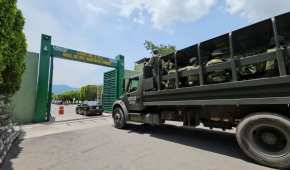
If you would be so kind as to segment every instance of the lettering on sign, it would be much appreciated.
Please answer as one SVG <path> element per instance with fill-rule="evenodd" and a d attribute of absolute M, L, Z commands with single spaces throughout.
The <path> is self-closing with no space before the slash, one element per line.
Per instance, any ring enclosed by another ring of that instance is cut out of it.
<path fill-rule="evenodd" d="M 62 58 L 79 61 L 91 63 L 93 63 L 106 66 L 114 66 L 115 64 L 114 60 L 100 56 L 96 55 L 89 54 L 84 52 L 76 51 L 60 47 L 54 46 L 54 50 L 55 50 L 57 55 L 56 57 Z"/>

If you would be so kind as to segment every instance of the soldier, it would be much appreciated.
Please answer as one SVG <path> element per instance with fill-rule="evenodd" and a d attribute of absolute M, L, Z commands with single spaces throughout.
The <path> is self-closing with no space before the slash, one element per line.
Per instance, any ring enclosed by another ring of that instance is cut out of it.
<path fill-rule="evenodd" d="M 176 72 L 175 64 L 174 63 L 169 61 L 168 66 L 168 71 L 169 69 L 168 74 L 175 74 Z M 175 81 L 177 80 L 173 79 L 169 79 L 171 80 L 168 80 L 168 88 L 171 89 L 175 88 Z"/>
<path fill-rule="evenodd" d="M 157 83 L 158 69 L 159 65 L 160 55 L 158 50 L 153 50 L 153 55 L 150 59 L 148 63 L 146 63 L 147 68 L 148 67 L 151 67 L 152 68 L 153 80 L 154 89 L 157 89 Z"/>
<path fill-rule="evenodd" d="M 169 59 L 162 59 L 161 66 L 162 73 L 161 75 L 171 74 L 175 74 L 176 73 L 175 64 Z M 170 89 L 175 88 L 175 79 L 172 79 L 164 81 L 163 80 L 162 84 L 164 87 L 165 88 Z"/>
<path fill-rule="evenodd" d="M 275 60 L 267 60 L 264 64 L 264 71 L 266 74 L 266 76 L 274 76 L 277 71 L 278 71 L 277 68 L 277 60 L 273 59 Z M 273 37 L 272 37 L 269 44 L 269 48 L 267 49 L 267 53 L 277 52 L 275 51 L 277 50 L 276 47 L 275 38 Z M 278 36 L 278 42 L 279 40 L 281 47 L 280 45 L 280 49 L 283 49 L 285 45 L 285 38 L 282 36 Z M 276 55 L 275 53 L 274 55 Z"/>
<path fill-rule="evenodd" d="M 169 61 L 164 59 L 162 59 L 161 62 L 161 75 L 166 75 L 168 73 L 168 69 Z"/>
<path fill-rule="evenodd" d="M 187 82 L 188 86 L 192 86 L 199 83 L 199 75 L 191 75 L 187 77 L 189 78 L 188 79 Z M 190 61 L 190 63 L 193 65 L 188 68 L 190 70 L 196 69 L 199 69 L 200 66 L 199 65 L 197 58 L 191 58 Z"/>
<path fill-rule="evenodd" d="M 180 72 L 185 71 L 189 71 L 197 69 L 199 69 L 200 66 L 199 65 L 197 57 L 193 57 L 189 60 L 189 64 L 191 65 L 182 68 L 178 70 Z M 185 85 L 191 87 L 189 86 L 193 86 L 199 83 L 199 75 L 189 75 L 185 81 Z"/>
<path fill-rule="evenodd" d="M 253 78 L 269 77 L 274 76 L 278 74 L 278 71 L 277 60 L 275 59 L 271 60 L 269 60 L 262 62 L 254 64 L 246 65 L 247 66 L 242 66 L 240 72 L 241 76 Z M 266 53 L 272 53 L 276 56 L 276 47 L 275 39 L 276 38 L 272 37 L 269 43 L 268 50 L 267 48 Z M 280 49 L 286 48 L 285 47 L 285 40 L 283 36 L 278 36 L 278 39 L 280 43 Z"/>
<path fill-rule="evenodd" d="M 278 72 L 277 67 L 277 60 L 275 59 L 271 59 L 273 60 L 267 60 L 267 61 L 255 64 L 256 70 L 254 74 L 256 74 L 255 78 L 256 77 L 269 77 L 273 76 Z M 269 53 L 273 53 L 274 56 L 275 55 L 277 54 L 273 52 L 275 52 L 277 51 L 276 46 L 275 39 L 276 38 L 272 37 L 269 44 L 269 47 L 266 52 Z M 285 42 L 284 37 L 280 36 L 278 36 L 278 39 L 280 43 L 281 47 L 282 50 L 285 44 Z"/>
<path fill-rule="evenodd" d="M 230 73 L 228 71 L 224 70 L 222 71 L 215 71 L 208 73 L 207 78 L 207 82 L 210 83 L 222 83 L 227 81 Z M 212 58 L 207 62 L 206 66 L 208 66 L 216 64 L 222 63 L 224 62 L 222 58 L 223 55 L 225 54 L 218 50 L 216 50 L 211 54 Z"/>

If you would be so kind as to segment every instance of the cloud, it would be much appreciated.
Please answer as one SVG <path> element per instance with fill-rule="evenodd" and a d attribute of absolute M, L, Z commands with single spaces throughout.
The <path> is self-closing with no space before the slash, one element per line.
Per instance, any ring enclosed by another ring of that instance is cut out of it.
<path fill-rule="evenodd" d="M 197 20 L 209 13 L 210 9 L 212 8 L 216 1 L 217 0 L 182 0 L 184 1 L 176 0 L 161 0 L 157 1 L 139 0 L 122 0 L 117 6 L 120 11 L 120 15 L 128 18 L 132 17 L 134 21 L 138 20 L 140 23 L 144 23 L 144 18 L 137 16 L 143 16 L 147 13 L 150 17 L 150 20 L 154 28 L 161 30 L 172 25 L 177 22 L 192 22 Z"/>
<path fill-rule="evenodd" d="M 104 9 L 97 6 L 91 3 L 87 3 L 87 9 L 90 10 L 97 15 L 103 14 L 107 13 L 106 12 Z"/>
<path fill-rule="evenodd" d="M 26 21 L 24 30 L 27 39 L 29 51 L 39 52 L 40 48 L 41 33 L 47 34 L 52 36 L 53 44 L 78 50 L 91 52 L 95 51 L 96 45 L 86 34 L 91 32 L 98 31 L 100 23 L 97 16 L 105 14 L 105 11 L 95 6 L 95 4 L 79 5 L 77 0 L 71 1 L 69 8 L 64 7 L 67 2 L 59 1 L 41 2 L 37 0 L 18 0 L 18 6 L 22 11 Z M 54 79 L 54 84 L 69 84 L 76 87 L 86 84 L 100 84 L 102 81 L 102 72 L 109 70 L 108 68 L 100 67 L 94 65 L 86 64 L 65 60 L 56 59 L 54 65 L 55 63 L 54 72 L 55 70 Z"/>
<path fill-rule="evenodd" d="M 60 6 L 65 4 L 64 2 L 60 2 L 54 1 L 49 4 L 41 3 L 37 1 L 33 0 L 22 0 L 18 2 L 18 6 L 22 11 L 24 15 L 25 19 L 25 26 L 24 30 L 28 43 L 28 50 L 32 51 L 39 52 L 40 44 L 41 34 L 45 34 L 52 35 L 53 43 L 59 45 L 77 49 L 82 50 L 87 50 L 92 47 L 88 45 L 91 42 L 87 39 L 90 39 L 83 35 L 92 30 L 93 28 L 95 32 L 98 27 L 99 22 L 98 18 L 94 16 L 98 10 L 98 14 L 105 12 L 102 10 L 89 5 L 80 7 L 80 5 L 78 5 L 78 1 L 74 1 L 70 3 L 70 8 L 57 7 L 58 2 Z"/>
<path fill-rule="evenodd" d="M 249 20 L 250 21 L 255 21 L 263 19 L 283 13 L 290 11 L 290 1 L 288 0 L 226 0 L 226 7 L 227 11 L 231 14 L 237 14 Z"/>

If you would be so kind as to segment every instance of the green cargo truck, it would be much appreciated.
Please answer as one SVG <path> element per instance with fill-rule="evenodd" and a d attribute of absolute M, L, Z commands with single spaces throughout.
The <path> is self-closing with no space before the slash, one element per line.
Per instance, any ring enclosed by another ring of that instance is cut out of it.
<path fill-rule="evenodd" d="M 114 127 L 119 128 L 124 128 L 128 122 L 139 122 L 154 125 L 160 125 L 167 120 L 183 122 L 183 126 L 194 127 L 202 124 L 206 127 L 228 129 L 236 128 L 236 138 L 242 150 L 251 158 L 261 164 L 277 168 L 290 168 L 290 63 L 290 12 L 237 30 L 180 50 L 173 54 L 160 57 L 156 61 L 157 67 L 147 64 L 143 70 L 143 74 L 130 78 L 124 94 L 113 106 Z"/>

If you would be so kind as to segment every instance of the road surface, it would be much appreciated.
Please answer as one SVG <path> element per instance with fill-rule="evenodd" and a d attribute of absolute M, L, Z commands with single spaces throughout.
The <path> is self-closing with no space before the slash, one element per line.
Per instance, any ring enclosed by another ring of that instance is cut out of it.
<path fill-rule="evenodd" d="M 39 124 L 22 127 L 26 134 L 19 140 L 15 144 L 4 164 L 3 169 L 8 170 L 52 170 L 144 170 L 247 170 L 264 170 L 271 169 L 256 164 L 252 162 L 241 152 L 236 141 L 233 133 L 211 131 L 202 129 L 189 130 L 175 127 L 171 125 L 166 125 L 159 127 L 152 127 L 145 125 L 130 125 L 124 130 L 113 129 L 111 115 L 106 115 L 101 117 L 74 121 L 66 121 L 57 123 Z"/>
<path fill-rule="evenodd" d="M 50 121 L 52 122 L 57 121 L 55 122 L 60 121 L 73 120 L 86 118 L 86 116 L 76 114 L 75 110 L 76 106 L 76 105 L 62 105 L 63 106 L 64 106 L 64 114 L 62 115 L 57 114 L 59 113 L 59 108 L 61 105 L 58 105 L 52 104 L 51 107 L 51 117 Z"/>

